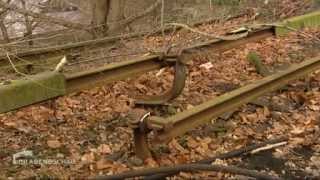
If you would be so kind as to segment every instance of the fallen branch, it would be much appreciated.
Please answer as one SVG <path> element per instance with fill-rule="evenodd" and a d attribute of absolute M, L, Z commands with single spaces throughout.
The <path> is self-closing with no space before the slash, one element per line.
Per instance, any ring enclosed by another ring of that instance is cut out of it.
<path fill-rule="evenodd" d="M 216 39 L 228 41 L 236 40 L 248 36 L 248 34 L 249 32 L 247 31 L 241 34 L 227 36 L 223 36 L 215 35 L 200 31 L 196 29 L 192 28 L 185 24 L 177 23 L 169 23 L 166 25 L 171 26 L 175 26 L 183 28 L 195 33 L 197 33 L 204 36 L 210 37 Z"/>
<path fill-rule="evenodd" d="M 218 159 L 228 159 L 248 154 L 252 151 L 259 148 L 267 146 L 271 144 L 275 144 L 283 142 L 288 140 L 288 138 L 287 137 L 283 137 L 278 139 L 269 140 L 265 142 L 258 144 L 244 147 L 230 152 L 223 154 L 210 158 L 198 161 L 199 162 L 195 162 L 195 164 L 210 164 Z M 165 174 L 159 174 L 153 175 L 149 177 L 145 178 L 145 180 L 149 180 L 162 179 L 167 177 L 176 175 L 178 173 L 167 173 Z"/>
<path fill-rule="evenodd" d="M 64 67 L 67 63 L 68 62 L 66 56 L 64 56 L 61 60 L 56 67 L 54 71 L 57 72 L 61 72 Z"/>
<path fill-rule="evenodd" d="M 234 174 L 245 175 L 243 176 L 253 177 L 257 179 L 264 180 L 275 180 L 282 179 L 277 177 L 269 175 L 265 173 L 261 173 L 257 171 L 240 168 L 231 166 L 216 165 L 194 164 L 186 164 L 184 165 L 170 166 L 166 167 L 152 168 L 127 172 L 121 174 L 115 175 L 106 176 L 102 176 L 94 178 L 92 179 L 99 180 L 116 180 L 139 177 L 147 176 L 155 174 L 166 173 L 173 173 L 186 172 L 207 171 L 212 171 L 228 173 Z"/>
<path fill-rule="evenodd" d="M 270 144 L 264 147 L 259 148 L 252 151 L 251 150 L 251 154 L 254 154 L 259 153 L 259 152 L 268 150 L 276 148 L 282 146 L 286 145 L 288 142 L 283 142 L 275 144 Z"/>

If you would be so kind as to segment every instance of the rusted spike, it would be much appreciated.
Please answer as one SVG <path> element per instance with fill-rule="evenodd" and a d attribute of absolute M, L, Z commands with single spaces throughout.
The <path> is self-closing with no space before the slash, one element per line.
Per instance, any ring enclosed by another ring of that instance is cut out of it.
<path fill-rule="evenodd" d="M 178 59 L 175 62 L 175 68 L 174 81 L 172 87 L 169 91 L 162 95 L 156 96 L 151 96 L 145 97 L 141 99 L 135 101 L 135 104 L 146 105 L 160 105 L 165 103 L 179 96 L 182 92 L 185 86 L 186 76 L 186 65 Z"/>

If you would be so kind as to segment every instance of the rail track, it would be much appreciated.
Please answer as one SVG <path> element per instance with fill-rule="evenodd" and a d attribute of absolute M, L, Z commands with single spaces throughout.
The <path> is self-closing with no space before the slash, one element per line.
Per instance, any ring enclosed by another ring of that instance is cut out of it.
<path fill-rule="evenodd" d="M 136 152 L 139 157 L 146 158 L 150 156 L 147 140 L 147 135 L 149 131 L 154 131 L 156 135 L 154 142 L 160 143 L 164 143 L 178 136 L 182 135 L 188 131 L 213 119 L 217 118 L 224 113 L 232 111 L 245 104 L 250 102 L 263 95 L 281 88 L 291 81 L 302 77 L 310 73 L 320 69 L 320 57 L 316 57 L 311 59 L 306 60 L 300 64 L 293 65 L 286 70 L 277 73 L 266 77 L 253 83 L 230 92 L 210 100 L 191 109 L 167 118 L 155 117 L 140 117 L 140 120 L 134 120 L 139 128 L 135 129 L 135 142 Z"/>
<path fill-rule="evenodd" d="M 67 85 L 67 92 L 73 92 L 84 89 L 94 86 L 108 83 L 139 75 L 153 70 L 159 69 L 166 66 L 173 66 L 175 61 L 176 60 L 169 60 L 176 57 L 164 57 L 167 56 L 163 54 L 159 54 L 123 62 L 111 64 L 92 70 L 84 71 L 76 74 L 66 75 Z M 188 47 L 184 48 L 184 54 L 180 56 L 190 53 L 194 50 L 198 50 L 202 48 L 209 48 L 216 52 L 220 52 L 237 47 L 250 42 L 255 42 L 260 41 L 266 38 L 274 36 L 274 30 L 271 26 L 270 28 L 264 28 L 250 33 L 244 38 L 238 39 L 233 41 L 221 40 L 213 40 L 205 42 Z"/>
<path fill-rule="evenodd" d="M 4 97 L 0 99 L 0 106 L 9 105 L 6 108 L 0 107 L 1 113 L 13 110 L 28 105 L 40 102 L 63 95 L 83 90 L 95 86 L 104 85 L 118 80 L 122 80 L 131 77 L 164 67 L 171 66 L 175 67 L 175 76 L 172 89 L 163 95 L 152 97 L 147 97 L 144 99 L 135 101 L 139 104 L 154 105 L 161 104 L 178 96 L 184 88 L 184 82 L 186 77 L 186 73 L 184 64 L 186 60 L 184 57 L 196 50 L 207 48 L 213 49 L 213 51 L 220 52 L 251 42 L 256 42 L 275 35 L 275 27 L 262 27 L 249 32 L 247 36 L 234 40 L 212 40 L 187 47 L 177 54 L 160 53 L 141 58 L 123 62 L 110 64 L 103 67 L 74 74 L 68 74 L 61 78 L 61 74 L 51 73 L 54 76 L 58 76 L 58 80 L 52 79 L 51 75 L 44 75 L 45 79 L 48 76 L 52 82 L 59 81 L 60 86 L 54 87 L 47 87 L 36 82 L 35 85 L 45 95 L 41 98 L 38 97 L 34 99 L 29 98 L 25 101 L 24 97 L 20 97 L 16 100 L 24 103 L 14 104 L 7 102 L 3 102 Z M 134 135 L 135 147 L 137 155 L 144 159 L 151 156 L 148 144 L 148 134 L 155 131 L 156 137 L 153 142 L 162 143 L 182 134 L 223 114 L 226 112 L 231 111 L 267 93 L 271 92 L 280 88 L 291 81 L 304 76 L 319 69 L 320 67 L 320 56 L 312 59 L 306 60 L 300 64 L 293 65 L 286 70 L 279 72 L 233 91 L 208 101 L 191 109 L 167 118 L 143 116 L 132 120 L 131 124 L 135 124 Z M 26 83 L 12 86 L 21 86 L 22 90 L 28 91 L 28 94 L 35 94 Z M 53 88 L 59 88 L 60 92 L 56 92 L 48 96 L 48 92 L 57 90 Z M 7 91 L 10 84 L 1 88 Z M 33 78 L 29 83 L 34 83 Z M 44 80 L 40 78 L 40 83 Z M 6 98 L 9 101 L 12 99 Z"/>
<path fill-rule="evenodd" d="M 84 71 L 77 73 L 65 75 L 65 82 L 59 81 L 60 86 L 54 85 L 51 87 L 47 84 L 44 86 L 40 84 L 47 79 L 55 79 L 51 76 L 59 76 L 56 78 L 61 79 L 60 76 L 49 72 L 50 76 L 41 74 L 39 76 L 42 78 L 34 77 L 36 79 L 40 79 L 41 83 L 35 83 L 32 76 L 26 80 L 20 80 L 23 82 L 13 83 L 12 86 L 17 86 L 9 89 L 10 83 L 2 87 L 4 90 L 3 94 L 11 94 L 12 98 L 2 98 L 0 101 L 0 113 L 6 112 L 20 108 L 29 105 L 47 100 L 63 95 L 87 89 L 96 86 L 104 85 L 116 81 L 125 79 L 129 77 L 133 77 L 147 72 L 169 66 L 174 66 L 176 71 L 175 75 L 175 79 L 171 90 L 163 95 L 152 97 L 146 97 L 137 101 L 137 103 L 144 104 L 160 104 L 178 96 L 181 92 L 184 86 L 184 81 L 186 77 L 184 62 L 179 62 L 176 60 L 181 58 L 185 61 L 184 57 L 196 50 L 207 48 L 213 49 L 217 52 L 221 52 L 247 43 L 259 41 L 274 35 L 274 28 L 272 27 L 265 28 L 257 29 L 247 34 L 247 36 L 234 40 L 212 40 L 187 47 L 182 50 L 180 54 L 171 54 L 159 53 L 145 57 L 130 60 L 117 63 L 112 63 L 99 68 Z M 13 90 L 17 93 L 28 94 L 29 97 L 23 96 L 15 96 L 12 94 Z M 34 84 L 32 88 L 23 85 L 28 83 L 25 81 L 29 81 L 29 84 Z M 39 92 L 31 95 L 36 90 Z M 59 87 L 58 93 L 56 92 L 57 87 Z M 44 97 L 39 97 L 42 93 Z"/>

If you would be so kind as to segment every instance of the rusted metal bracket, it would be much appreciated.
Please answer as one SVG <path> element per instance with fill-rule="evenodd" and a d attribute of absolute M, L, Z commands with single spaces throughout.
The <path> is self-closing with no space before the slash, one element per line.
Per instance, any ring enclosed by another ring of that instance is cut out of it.
<path fill-rule="evenodd" d="M 140 98 L 135 101 L 135 104 L 146 105 L 159 105 L 164 104 L 173 99 L 179 96 L 182 92 L 185 86 L 185 83 L 187 75 L 187 70 L 186 65 L 182 62 L 181 57 L 181 55 L 177 55 L 169 56 L 163 55 L 161 59 L 162 59 L 168 63 L 170 63 L 174 62 L 175 64 L 174 69 L 175 71 L 174 76 L 174 80 L 171 89 L 165 93 L 161 95 L 153 96 L 148 96 Z"/>

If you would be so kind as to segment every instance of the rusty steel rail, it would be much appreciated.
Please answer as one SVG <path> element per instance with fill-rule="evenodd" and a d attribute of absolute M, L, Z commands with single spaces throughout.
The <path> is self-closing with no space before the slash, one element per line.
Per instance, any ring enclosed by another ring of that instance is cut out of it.
<path fill-rule="evenodd" d="M 158 55 L 153 55 L 145 57 L 119 63 L 109 64 L 103 67 L 74 74 L 66 75 L 67 85 L 67 92 L 70 93 L 81 90 L 90 88 L 94 86 L 100 85 L 104 85 L 118 80 L 122 80 L 131 77 L 139 75 L 150 71 L 159 69 L 166 66 L 173 66 L 176 64 L 171 62 L 165 61 L 162 54 Z M 183 54 L 191 53 L 195 50 L 203 48 L 212 48 L 213 51 L 220 52 L 251 42 L 256 42 L 264 39 L 268 37 L 272 37 L 274 34 L 274 28 L 271 27 L 258 30 L 254 32 L 249 33 L 247 37 L 241 38 L 237 40 L 230 41 L 222 40 L 212 40 L 201 43 L 183 49 Z"/>
<path fill-rule="evenodd" d="M 262 40 L 275 35 L 275 31 L 274 27 L 265 27 L 252 32 L 250 32 L 246 37 L 235 40 L 230 41 L 222 40 L 211 40 L 194 45 L 188 47 L 184 49 L 184 52 L 191 52 L 198 49 L 208 47 L 213 49 L 213 51 L 218 52 L 222 52 L 230 49 L 235 48 L 248 43 L 253 42 L 261 41 Z"/>
<path fill-rule="evenodd" d="M 148 152 L 147 141 L 147 132 L 151 130 L 156 131 L 155 142 L 164 143 L 178 136 L 182 135 L 188 131 L 206 123 L 215 118 L 216 118 L 225 113 L 236 109 L 243 105 L 248 103 L 263 95 L 281 88 L 291 81 L 300 78 L 320 69 L 320 56 L 305 61 L 299 64 L 293 65 L 286 70 L 277 73 L 235 90 L 208 101 L 193 108 L 182 112 L 168 118 L 154 117 L 150 117 L 145 119 L 140 127 L 148 128 L 137 134 L 135 139 L 136 147 L 136 151 L 140 151 L 139 156 L 144 158 L 149 155 L 140 153 L 142 152 Z"/>
<path fill-rule="evenodd" d="M 188 54 L 193 52 L 193 50 L 210 48 L 214 51 L 219 52 L 250 42 L 260 41 L 261 40 L 268 37 L 273 36 L 274 28 L 268 28 L 266 29 L 258 29 L 254 32 L 250 32 L 247 36 L 239 39 L 230 41 L 222 40 L 213 40 L 205 42 L 189 47 L 182 49 L 182 54 L 174 54 L 156 53 L 156 54 L 127 61 L 109 64 L 105 66 L 73 74 L 66 74 L 65 77 L 66 88 L 63 89 L 64 95 L 75 92 L 91 88 L 95 86 L 105 85 L 118 80 L 122 80 L 136 76 L 150 71 L 159 69 L 163 67 L 171 66 L 175 66 L 175 75 L 172 87 L 169 91 L 161 95 L 142 98 L 136 100 L 136 104 L 144 104 L 153 105 L 162 104 L 178 96 L 183 90 L 186 77 L 186 68 L 184 64 L 188 59 Z M 21 106 L 16 105 L 14 109 L 8 107 L 4 110 L 0 112 L 2 113 L 20 108 L 29 105 L 34 104 L 39 102 L 32 99 L 30 99 Z M 181 63 L 177 63 L 177 59 L 181 59 Z M 54 97 L 47 98 L 42 100 L 44 101 Z M 40 89 L 44 87 L 39 86 Z"/>
<path fill-rule="evenodd" d="M 150 56 L 142 58 L 131 60 L 113 64 L 110 64 L 100 68 L 86 71 L 74 74 L 66 75 L 67 87 L 67 93 L 70 93 L 93 87 L 94 86 L 107 84 L 115 81 L 124 79 L 129 77 L 136 76 L 143 73 L 154 70 L 159 69 L 165 65 L 160 59 L 160 56 L 153 55 L 155 56 Z"/>

